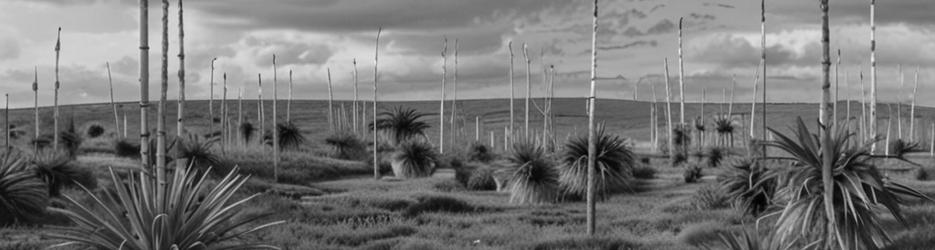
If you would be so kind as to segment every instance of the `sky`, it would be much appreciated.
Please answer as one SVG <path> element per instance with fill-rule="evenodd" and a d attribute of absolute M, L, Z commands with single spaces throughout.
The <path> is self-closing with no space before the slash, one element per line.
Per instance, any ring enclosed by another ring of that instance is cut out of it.
<path fill-rule="evenodd" d="M 206 99 L 210 96 L 211 61 L 215 58 L 214 97 L 222 98 L 223 75 L 227 74 L 228 98 L 237 98 L 242 88 L 244 98 L 256 99 L 258 75 L 263 80 L 264 98 L 272 97 L 274 77 L 272 58 L 276 54 L 278 97 L 287 98 L 291 71 L 295 99 L 327 99 L 329 71 L 336 99 L 353 99 L 355 60 L 358 73 L 360 99 L 372 99 L 374 49 L 379 46 L 379 96 L 381 100 L 437 100 L 442 88 L 443 65 L 447 65 L 447 95 L 451 99 L 457 70 L 458 98 L 509 98 L 510 51 L 507 46 L 512 43 L 515 90 L 517 98 L 525 96 L 527 77 L 524 53 L 529 57 L 532 95 L 544 96 L 546 69 L 553 65 L 557 97 L 583 97 L 589 93 L 592 1 L 568 0 L 201 0 L 184 2 L 186 98 Z M 687 101 L 721 102 L 735 81 L 735 100 L 746 102 L 753 98 L 754 77 L 760 57 L 760 1 L 744 0 L 604 0 L 599 3 L 598 77 L 615 79 L 598 82 L 598 97 L 651 100 L 653 87 L 659 101 L 665 97 L 664 60 L 668 60 L 673 96 L 678 96 L 678 21 L 682 18 L 685 92 Z M 108 77 L 105 64 L 109 62 L 117 101 L 139 101 L 139 2 L 135 0 L 1 0 L 0 13 L 0 92 L 10 93 L 12 107 L 32 106 L 34 69 L 38 69 L 39 105 L 52 105 L 56 31 L 62 27 L 60 104 L 109 102 Z M 935 18 L 931 14 L 935 0 L 890 0 L 877 3 L 878 85 L 881 101 L 909 101 L 919 70 L 918 104 L 935 107 Z M 820 99 L 820 13 L 816 0 L 767 0 L 766 32 L 769 102 L 815 102 Z M 841 51 L 839 97 L 860 99 L 860 73 L 864 74 L 863 84 L 869 86 L 870 1 L 831 0 L 831 49 Z M 150 0 L 149 27 L 151 101 L 159 98 L 162 2 Z M 178 94 L 178 0 L 172 0 L 169 7 L 168 98 L 175 99 Z M 384 28 L 379 45 L 374 44 L 378 27 Z M 441 56 L 447 38 L 447 63 Z M 455 68 L 455 44 L 458 56 Z"/>

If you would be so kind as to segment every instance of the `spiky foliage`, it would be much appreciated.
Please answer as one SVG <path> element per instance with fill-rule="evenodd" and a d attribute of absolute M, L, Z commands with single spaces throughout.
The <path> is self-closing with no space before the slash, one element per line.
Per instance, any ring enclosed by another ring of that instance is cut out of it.
<path fill-rule="evenodd" d="M 746 213 L 757 217 L 768 209 L 772 205 L 777 183 L 775 179 L 768 178 L 768 168 L 763 164 L 757 162 L 751 158 L 743 158 L 734 161 L 727 169 L 718 176 L 718 181 L 724 191 L 734 202 L 733 206 L 740 209 Z"/>
<path fill-rule="evenodd" d="M 34 169 L 38 177 L 44 180 L 50 197 L 58 197 L 64 187 L 73 187 L 80 185 L 89 188 L 95 188 L 97 184 L 97 180 L 90 171 L 74 164 L 67 154 L 60 151 L 45 150 L 38 153 L 31 162 L 35 167 Z"/>
<path fill-rule="evenodd" d="M 232 199 L 248 178 L 237 174 L 235 169 L 215 184 L 208 184 L 206 175 L 199 176 L 186 169 L 177 169 L 173 178 L 167 179 L 165 197 L 157 197 L 155 191 L 160 185 L 147 174 L 143 172 L 120 176 L 111 168 L 110 173 L 115 195 L 98 195 L 85 188 L 85 192 L 93 199 L 93 204 L 84 204 L 69 196 L 65 195 L 73 210 L 60 210 L 77 224 L 73 227 L 56 227 L 50 237 L 66 240 L 66 244 L 76 244 L 84 247 L 102 249 L 135 249 L 139 250 L 156 249 L 277 249 L 271 246 L 255 243 L 243 243 L 239 239 L 243 236 L 280 223 L 276 222 L 243 228 L 259 221 L 263 216 L 244 216 L 241 209 L 245 203 L 260 194 L 255 194 L 240 200 Z"/>
<path fill-rule="evenodd" d="M 904 185 L 893 182 L 883 177 L 877 168 L 869 151 L 869 144 L 856 144 L 848 141 L 855 135 L 845 127 L 823 128 L 831 133 L 831 145 L 821 145 L 818 133 L 812 133 L 800 118 L 791 136 L 770 129 L 778 140 L 767 142 L 767 145 L 778 149 L 789 155 L 786 159 L 793 161 L 795 166 L 776 172 L 780 188 L 776 196 L 789 199 L 777 221 L 777 235 L 785 242 L 799 238 L 821 240 L 827 245 L 843 249 L 856 249 L 860 248 L 875 249 L 884 244 L 891 241 L 881 224 L 877 211 L 888 211 L 900 224 L 905 222 L 900 206 L 907 202 L 906 198 L 918 198 L 931 199 L 916 190 Z M 832 168 L 833 204 L 825 204 L 823 197 L 825 191 L 822 182 L 822 147 L 829 147 L 832 153 Z M 828 215 L 825 211 L 825 206 L 832 206 L 834 214 Z M 834 228 L 827 228 L 829 219 L 833 222 Z"/>
<path fill-rule="evenodd" d="M 362 160 L 367 158 L 367 144 L 355 133 L 341 130 L 341 131 L 329 135 L 325 140 L 326 144 L 332 147 L 334 158 L 349 160 Z"/>
<path fill-rule="evenodd" d="M 488 163 L 494 160 L 496 156 L 487 145 L 482 143 L 476 142 L 471 145 L 467 154 L 468 160 L 471 161 L 484 163 Z"/>
<path fill-rule="evenodd" d="M 556 201 L 559 193 L 558 172 L 555 167 L 553 162 L 549 159 L 544 150 L 541 146 L 532 142 L 525 141 L 514 144 L 507 160 L 507 180 L 511 203 L 527 204 L 550 203 Z"/>
<path fill-rule="evenodd" d="M 437 162 L 439 158 L 438 154 L 434 151 L 433 147 L 427 143 L 419 140 L 408 140 L 400 144 L 393 155 L 391 164 L 394 173 L 396 177 L 405 178 L 412 178 L 429 177 L 435 172 Z"/>
<path fill-rule="evenodd" d="M 426 114 L 417 112 L 415 109 L 399 107 L 395 107 L 392 111 L 387 111 L 381 112 L 377 121 L 376 122 L 376 128 L 381 131 L 384 131 L 390 135 L 394 145 L 399 145 L 413 137 L 420 136 L 424 136 L 424 130 L 430 128 L 429 124 L 421 120 Z M 372 130 L 374 124 L 370 123 L 369 125 Z"/>
<path fill-rule="evenodd" d="M 686 167 L 683 171 L 683 178 L 684 182 L 689 183 L 694 183 L 701 179 L 703 176 L 703 168 L 697 164 L 690 164 L 692 165 Z"/>
<path fill-rule="evenodd" d="M 716 116 L 714 119 L 715 131 L 719 134 L 725 135 L 728 134 L 733 134 L 733 133 L 735 129 L 735 125 L 732 119 L 731 119 L 727 116 Z"/>
<path fill-rule="evenodd" d="M 906 154 L 913 153 L 926 152 L 918 142 L 906 141 L 902 139 L 897 139 L 890 144 L 890 152 L 892 156 L 901 159 L 905 159 Z"/>
<path fill-rule="evenodd" d="M 68 156 L 73 159 L 77 157 L 77 153 L 81 144 L 83 140 L 81 134 L 77 129 L 73 118 L 69 123 L 67 128 L 59 133 L 61 141 L 60 142 L 66 151 Z"/>
<path fill-rule="evenodd" d="M 188 134 L 187 138 L 178 143 L 179 150 L 176 159 L 186 159 L 193 169 L 200 171 L 203 171 L 212 167 L 218 167 L 222 160 L 212 151 L 212 147 L 217 143 L 219 139 L 218 137 L 204 138 L 195 134 Z"/>
<path fill-rule="evenodd" d="M 595 132 L 596 143 L 595 176 L 596 196 L 603 199 L 610 190 L 626 185 L 626 180 L 631 178 L 634 164 L 633 154 L 630 148 L 626 145 L 626 141 L 618 136 L 605 133 L 604 126 L 599 126 Z M 572 139 L 566 143 L 561 161 L 559 172 L 559 183 L 566 193 L 583 197 L 587 191 L 588 163 L 588 150 L 589 142 L 587 134 Z"/>
<path fill-rule="evenodd" d="M 97 124 L 93 124 L 88 127 L 86 133 L 89 138 L 96 138 L 104 134 L 106 131 L 101 125 Z"/>
<path fill-rule="evenodd" d="M 301 131 L 296 124 L 289 121 L 288 121 L 277 124 L 277 129 L 279 138 L 279 147 L 284 150 L 297 150 L 306 140 L 304 136 Z"/>
<path fill-rule="evenodd" d="M 677 151 L 680 147 L 683 148 L 691 143 L 691 129 L 686 126 L 681 125 L 677 126 L 674 126 L 672 134 L 674 143 Z"/>
<path fill-rule="evenodd" d="M 704 154 L 706 158 L 706 164 L 710 167 L 718 167 L 727 156 L 729 152 L 725 149 L 721 147 L 709 147 L 705 150 Z"/>
<path fill-rule="evenodd" d="M 708 184 L 703 186 L 694 193 L 691 198 L 690 201 L 691 206 L 699 210 L 707 210 L 724 208 L 729 206 L 730 197 L 725 194 L 717 185 Z"/>
<path fill-rule="evenodd" d="M 496 182 L 494 176 L 496 170 L 494 167 L 486 166 L 474 168 L 467 180 L 466 188 L 470 190 L 496 190 Z"/>
<path fill-rule="evenodd" d="M 241 135 L 241 137 L 244 141 L 245 144 L 250 142 L 253 138 L 257 130 L 253 124 L 249 122 L 243 122 L 239 127 L 239 131 Z"/>
<path fill-rule="evenodd" d="M 696 131 L 702 132 L 706 131 L 706 125 L 703 118 L 701 117 L 697 117 L 694 120 L 693 124 Z"/>
<path fill-rule="evenodd" d="M 46 186 L 29 168 L 28 161 L 21 153 L 10 150 L 0 152 L 0 226 L 29 223 L 40 219 L 47 205 L 49 204 L 48 193 Z"/>
<path fill-rule="evenodd" d="M 140 151 L 140 145 L 136 141 L 138 140 L 117 139 L 114 143 L 114 149 L 115 155 L 120 157 L 137 158 L 141 158 Z"/>

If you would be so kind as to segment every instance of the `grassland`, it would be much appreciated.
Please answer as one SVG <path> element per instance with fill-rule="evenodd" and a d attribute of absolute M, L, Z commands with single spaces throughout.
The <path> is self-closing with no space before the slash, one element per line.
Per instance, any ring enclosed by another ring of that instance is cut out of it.
<path fill-rule="evenodd" d="M 757 221 L 725 205 L 699 199 L 698 193 L 716 182 L 715 178 L 725 167 L 705 168 L 700 183 L 684 183 L 681 168 L 671 167 L 668 160 L 647 155 L 648 165 L 657 171 L 654 179 L 639 179 L 628 189 L 620 190 L 597 206 L 599 235 L 591 239 L 584 236 L 584 202 L 570 200 L 550 205 L 511 205 L 508 193 L 493 191 L 469 191 L 457 182 L 452 169 L 442 169 L 429 178 L 406 180 L 391 178 L 371 179 L 368 163 L 331 159 L 321 141 L 327 134 L 327 103 L 320 101 L 297 101 L 293 118 L 309 140 L 301 151 L 285 154 L 283 165 L 286 178 L 279 184 L 271 184 L 267 151 L 246 149 L 224 153 L 224 166 L 238 165 L 244 172 L 254 176 L 244 193 L 264 192 L 250 203 L 246 214 L 269 214 L 269 219 L 286 220 L 285 224 L 242 240 L 268 242 L 286 249 L 688 249 L 710 247 L 716 248 L 717 233 L 752 227 Z M 934 243 L 935 204 L 913 201 L 905 210 L 910 225 L 904 227 L 891 218 L 884 218 L 884 224 L 894 236 L 895 243 L 890 249 L 925 249 Z M 644 146 L 649 138 L 648 103 L 608 100 L 600 102 L 598 118 L 605 121 L 610 132 L 634 139 Z M 77 163 L 91 169 L 100 180 L 106 182 L 106 167 L 137 168 L 136 160 L 114 156 L 112 136 L 85 140 Z M 468 100 L 459 106 L 465 117 L 482 116 L 485 128 L 502 133 L 509 115 L 504 100 Z M 0 228 L 0 249 L 36 249 L 56 243 L 42 236 L 45 228 Z M 81 129 L 96 123 L 112 131 L 112 115 L 107 104 L 66 106 L 63 113 L 72 115 Z M 556 126 L 560 135 L 576 132 L 575 124 L 584 124 L 582 99 L 558 99 Z M 816 119 L 814 104 L 770 104 L 770 126 L 784 128 L 798 116 L 808 119 Z M 935 197 L 935 182 L 922 180 L 907 165 L 879 162 L 886 174 Z M 191 130 L 201 133 L 207 132 L 207 102 L 195 101 L 187 105 L 193 112 L 187 116 Z M 11 123 L 31 134 L 31 110 L 13 110 Z M 435 111 L 437 102 L 397 102 L 381 106 L 404 105 L 428 113 Z M 918 155 L 911 158 L 923 165 L 926 173 L 932 173 L 932 162 L 927 156 Z M 474 137 L 472 119 L 466 119 L 464 141 Z M 921 107 L 917 112 L 918 117 L 931 117 L 935 110 Z M 134 117 L 129 117 L 131 138 L 138 130 Z M 256 108 L 251 101 L 243 108 L 252 112 L 248 117 L 254 120 Z M 76 190 L 66 190 L 66 194 L 82 198 L 82 194 Z M 128 103 L 122 106 L 130 114 L 137 114 Z M 718 107 L 710 104 L 706 107 L 712 116 Z M 437 124 L 437 116 L 428 116 L 428 124 Z M 700 105 L 692 104 L 687 109 L 692 115 Z M 20 146 L 28 141 L 30 135 L 16 140 Z M 736 105 L 734 109 L 750 111 L 748 105 Z M 437 130 L 429 129 L 429 136 L 435 138 Z M 43 121 L 43 130 L 52 123 Z M 638 151 L 648 152 L 648 148 L 642 147 Z"/>

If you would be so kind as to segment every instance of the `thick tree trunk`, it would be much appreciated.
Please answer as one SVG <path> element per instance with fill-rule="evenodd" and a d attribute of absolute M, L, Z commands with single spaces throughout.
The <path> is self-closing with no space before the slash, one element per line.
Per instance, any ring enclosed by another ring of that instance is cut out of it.
<path fill-rule="evenodd" d="M 160 97 L 157 111 L 156 158 L 156 177 L 158 186 L 156 192 L 158 201 L 165 197 L 166 185 L 166 132 L 166 109 L 168 85 L 168 22 L 169 0 L 163 0 L 162 35 L 162 44 Z"/>
<path fill-rule="evenodd" d="M 832 171 L 834 155 L 833 154 L 831 133 L 834 131 L 831 126 L 834 124 L 830 106 L 831 96 L 830 68 L 831 64 L 829 20 L 828 14 L 829 8 L 829 0 L 820 0 L 821 17 L 822 25 L 822 35 L 821 39 L 822 49 L 822 81 L 821 85 L 822 95 L 822 100 L 819 108 L 820 122 L 824 127 L 821 134 L 822 166 L 822 177 L 825 214 L 827 221 L 826 232 L 827 236 L 826 246 L 832 247 L 834 243 L 830 240 L 837 234 L 831 232 L 836 232 L 836 212 L 833 205 L 833 192 L 829 192 L 833 189 Z M 843 243 L 842 239 L 838 238 L 840 248 L 847 248 Z"/>

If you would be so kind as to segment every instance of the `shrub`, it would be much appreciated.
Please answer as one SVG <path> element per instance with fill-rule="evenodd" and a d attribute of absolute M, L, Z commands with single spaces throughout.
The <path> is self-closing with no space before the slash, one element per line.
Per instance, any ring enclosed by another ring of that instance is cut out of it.
<path fill-rule="evenodd" d="M 925 169 L 921 167 L 915 169 L 913 174 L 915 179 L 921 181 L 925 181 L 930 179 L 929 175 Z"/>
<path fill-rule="evenodd" d="M 701 179 L 703 176 L 703 172 L 702 174 L 703 168 L 696 164 L 692 164 L 688 166 L 683 170 L 683 180 L 687 183 L 694 183 Z"/>
<path fill-rule="evenodd" d="M 632 175 L 634 178 L 641 179 L 651 179 L 655 178 L 655 175 L 657 171 L 652 166 L 648 165 L 639 165 L 634 167 L 632 171 Z"/>
<path fill-rule="evenodd" d="M 676 238 L 678 242 L 701 249 L 710 249 L 719 239 L 719 235 L 730 232 L 730 231 L 725 228 L 727 226 L 722 222 L 709 221 L 698 223 L 685 226 L 678 234 Z"/>
<path fill-rule="evenodd" d="M 73 187 L 80 185 L 90 189 L 96 188 L 97 184 L 97 180 L 89 169 L 82 168 L 70 159 L 65 153 L 48 150 L 39 152 L 32 161 L 37 176 L 44 180 L 48 191 L 48 195 L 52 197 L 60 196 L 62 187 Z"/>
<path fill-rule="evenodd" d="M 67 152 L 67 156 L 73 159 L 77 157 L 77 153 L 81 144 L 82 144 L 83 139 L 81 135 L 75 126 L 74 119 L 71 119 L 65 130 L 60 132 L 60 143 Z"/>
<path fill-rule="evenodd" d="M 188 138 L 178 143 L 180 155 L 175 156 L 178 159 L 186 159 L 196 172 L 200 172 L 212 167 L 219 167 L 221 161 L 219 157 L 212 151 L 212 147 L 216 144 L 219 139 L 218 137 L 214 137 L 206 139 L 194 134 L 188 134 Z M 223 175 L 227 173 L 219 173 Z"/>
<path fill-rule="evenodd" d="M 15 151 L 7 150 L 0 153 L 0 226 L 30 223 L 41 219 L 46 207 L 49 203 L 47 186 L 36 176 L 34 172 L 29 170 L 26 158 L 20 153 Z"/>
<path fill-rule="evenodd" d="M 306 140 L 304 136 L 298 126 L 290 121 L 280 123 L 276 125 L 277 129 L 279 138 L 279 147 L 284 150 L 295 150 L 299 148 Z"/>
<path fill-rule="evenodd" d="M 497 186 L 494 178 L 495 168 L 487 166 L 480 167 L 474 168 L 469 177 L 466 184 L 466 188 L 470 190 L 496 190 Z"/>
<path fill-rule="evenodd" d="M 772 203 L 772 199 L 775 193 L 776 187 L 776 183 L 775 179 L 769 178 L 768 169 L 765 164 L 761 164 L 750 158 L 746 158 L 737 160 L 728 168 L 718 176 L 718 181 L 721 186 L 729 197 L 734 200 L 734 206 L 739 208 L 746 213 L 754 216 L 758 216 L 767 210 Z"/>
<path fill-rule="evenodd" d="M 89 138 L 96 138 L 104 134 L 106 131 L 101 125 L 97 124 L 93 124 L 88 127 L 88 128 L 86 133 Z"/>
<path fill-rule="evenodd" d="M 630 148 L 626 146 L 625 141 L 617 136 L 606 134 L 604 128 L 600 125 L 595 134 L 596 142 L 595 177 L 596 196 L 603 200 L 611 189 L 626 185 L 626 179 L 630 178 L 634 159 Z M 571 140 L 566 143 L 562 159 L 562 164 L 559 170 L 559 182 L 566 193 L 582 197 L 586 195 L 588 174 L 588 151 L 589 143 L 588 136 L 584 135 Z"/>
<path fill-rule="evenodd" d="M 671 156 L 671 166 L 676 167 L 688 162 L 688 157 L 686 153 L 679 151 L 678 151 Z"/>
<path fill-rule="evenodd" d="M 430 128 L 429 124 L 421 120 L 426 114 L 417 112 L 415 109 L 408 108 L 396 107 L 391 111 L 385 111 L 380 113 L 379 118 L 376 122 L 376 128 L 381 131 L 385 131 L 391 136 L 392 144 L 398 145 L 416 136 L 424 136 L 424 130 Z M 370 129 L 374 127 L 374 123 L 370 123 Z"/>
<path fill-rule="evenodd" d="M 127 139 L 117 139 L 114 143 L 114 151 L 115 155 L 119 157 L 136 158 L 140 158 L 140 146 L 139 144 Z"/>
<path fill-rule="evenodd" d="M 249 122 L 243 122 L 239 127 L 239 131 L 244 144 L 249 144 L 252 140 L 257 130 L 253 124 Z M 213 136 L 207 136 L 210 137 L 215 137 Z"/>
<path fill-rule="evenodd" d="M 468 154 L 468 160 L 471 161 L 484 163 L 488 163 L 495 159 L 496 155 L 493 153 L 489 147 L 482 143 L 474 142 L 470 147 Z"/>
<path fill-rule="evenodd" d="M 517 249 L 555 250 L 589 249 L 605 249 L 609 250 L 614 249 L 640 249 L 640 244 L 635 243 L 619 239 L 596 237 L 566 237 L 568 238 L 549 239 L 545 239 L 535 242 L 523 247 L 517 247 Z"/>
<path fill-rule="evenodd" d="M 895 139 L 890 145 L 890 154 L 898 158 L 903 159 L 908 154 L 912 153 L 925 152 L 924 148 L 917 142 L 908 141 L 901 139 Z"/>
<path fill-rule="evenodd" d="M 531 142 L 520 142 L 513 145 L 513 148 L 508 158 L 508 177 L 507 181 L 510 192 L 510 202 L 519 204 L 536 203 L 550 203 L 556 201 L 559 192 L 558 173 L 553 164 L 540 146 Z"/>
<path fill-rule="evenodd" d="M 62 211 L 78 224 L 73 227 L 55 227 L 51 237 L 89 248 L 112 249 L 169 249 L 181 246 L 186 249 L 195 248 L 220 248 L 275 249 L 274 247 L 255 243 L 245 243 L 236 239 L 282 222 L 274 222 L 242 229 L 244 225 L 255 223 L 260 220 L 262 216 L 241 216 L 241 209 L 245 203 L 257 195 L 253 195 L 238 201 L 230 199 L 243 185 L 247 179 L 233 171 L 212 186 L 206 183 L 207 177 L 198 178 L 189 169 L 178 169 L 163 188 L 145 173 L 128 174 L 126 178 L 118 177 L 112 168 L 110 173 L 116 196 L 99 196 L 86 189 L 86 193 L 93 198 L 95 204 L 81 204 L 73 198 L 65 196 L 75 209 Z M 165 196 L 158 196 L 151 190 L 156 190 L 165 189 Z M 110 212 L 113 208 L 128 214 Z"/>
<path fill-rule="evenodd" d="M 697 209 L 702 210 L 717 209 L 729 207 L 729 202 L 728 197 L 717 185 L 713 185 L 709 184 L 704 186 L 697 191 L 691 198 L 691 206 Z"/>
<path fill-rule="evenodd" d="M 340 131 L 330 135 L 325 139 L 325 143 L 331 147 L 333 151 L 332 156 L 335 158 L 349 160 L 361 160 L 365 159 L 369 156 L 366 143 L 358 136 L 352 132 L 344 131 Z"/>
<path fill-rule="evenodd" d="M 402 143 L 394 154 L 391 163 L 393 171 L 396 177 L 405 178 L 412 178 L 429 177 L 436 171 L 436 164 L 438 157 L 431 145 L 421 141 L 414 140 L 410 140 Z"/>
<path fill-rule="evenodd" d="M 706 149 L 705 155 L 707 160 L 706 163 L 709 167 L 713 168 L 718 167 L 727 155 L 727 153 L 725 149 L 721 147 L 710 147 Z"/>
<path fill-rule="evenodd" d="M 459 213 L 472 212 L 476 210 L 476 208 L 464 201 L 455 198 L 444 196 L 425 196 L 417 198 L 417 202 L 409 206 L 403 213 L 406 216 L 410 217 L 429 212 L 440 212 Z"/>

